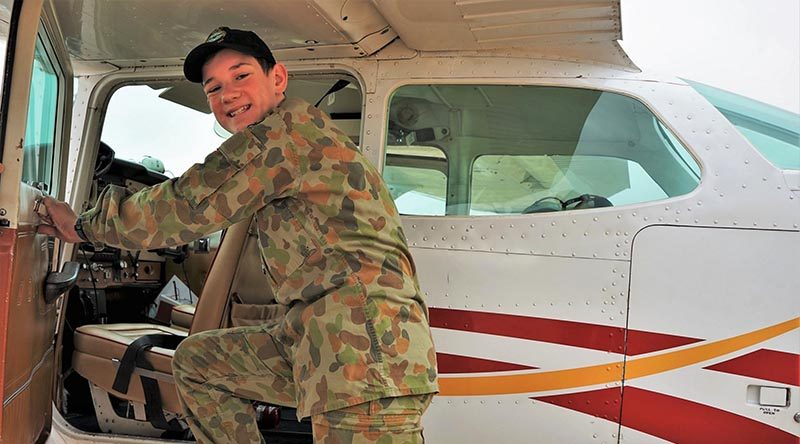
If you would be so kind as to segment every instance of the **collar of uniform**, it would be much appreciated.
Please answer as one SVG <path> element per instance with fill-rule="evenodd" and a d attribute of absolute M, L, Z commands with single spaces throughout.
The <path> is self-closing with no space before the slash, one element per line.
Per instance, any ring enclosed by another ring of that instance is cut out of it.
<path fill-rule="evenodd" d="M 307 102 L 301 99 L 293 98 L 284 98 L 279 105 L 267 113 L 263 120 L 257 123 L 248 126 L 246 130 L 251 136 L 258 140 L 263 144 L 267 143 L 267 136 L 265 130 L 259 127 L 264 126 L 267 130 L 276 124 L 275 119 L 283 120 L 286 113 L 296 116 L 303 114 L 308 115 L 313 112 L 313 107 Z M 272 118 L 273 122 L 267 122 Z"/>
<path fill-rule="evenodd" d="M 251 129 L 254 127 L 260 125 L 265 122 L 268 118 L 274 114 L 281 114 L 287 112 L 300 112 L 307 113 L 308 109 L 311 105 L 307 102 L 298 98 L 284 98 L 278 105 L 267 113 L 262 120 L 247 127 Z"/>

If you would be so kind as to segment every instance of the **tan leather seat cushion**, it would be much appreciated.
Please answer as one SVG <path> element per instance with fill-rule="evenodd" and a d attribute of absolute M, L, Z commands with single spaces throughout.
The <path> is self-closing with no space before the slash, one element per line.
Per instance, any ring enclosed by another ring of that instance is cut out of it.
<path fill-rule="evenodd" d="M 171 314 L 171 324 L 175 327 L 188 330 L 191 326 L 195 313 L 196 308 L 195 305 L 183 304 L 173 307 Z"/>
<path fill-rule="evenodd" d="M 85 325 L 78 328 L 75 333 L 75 350 L 84 353 L 99 357 L 121 360 L 129 344 L 141 336 L 153 334 L 168 334 L 186 337 L 186 332 L 175 328 L 153 324 L 105 324 Z M 171 362 L 174 351 L 158 347 L 154 347 L 149 350 L 148 358 L 155 370 L 171 374 Z"/>
<path fill-rule="evenodd" d="M 134 372 L 127 394 L 118 393 L 112 389 L 117 370 L 118 364 L 129 344 L 141 336 L 151 334 L 171 334 L 186 337 L 186 332 L 179 329 L 152 324 L 100 324 L 98 325 L 86 325 L 78 328 L 75 333 L 75 350 L 73 354 L 73 366 L 78 373 L 96 385 L 121 398 L 144 403 L 145 399 L 138 374 Z M 171 362 L 174 351 L 158 347 L 148 350 L 148 360 L 163 379 L 158 379 L 164 409 L 173 412 L 181 411 L 175 387 L 171 380 Z"/>

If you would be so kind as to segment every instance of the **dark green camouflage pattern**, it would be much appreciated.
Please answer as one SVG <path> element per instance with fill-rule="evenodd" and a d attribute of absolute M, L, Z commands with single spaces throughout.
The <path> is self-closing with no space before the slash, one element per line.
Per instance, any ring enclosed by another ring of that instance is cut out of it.
<path fill-rule="evenodd" d="M 424 444 L 421 418 L 430 403 L 432 395 L 417 395 L 380 399 L 311 417 L 314 443 L 337 444 L 352 443 L 375 444 Z"/>
<path fill-rule="evenodd" d="M 270 335 L 271 327 L 264 325 L 207 331 L 192 335 L 182 342 L 173 359 L 173 372 L 184 411 L 191 412 L 185 417 L 199 443 L 217 442 L 257 443 L 262 441 L 250 402 L 251 399 L 277 405 L 295 406 L 295 389 L 292 367 L 284 357 L 283 347 Z M 430 402 L 431 394 L 378 399 L 352 406 L 313 415 L 311 419 L 315 443 L 422 443 L 421 417 Z"/>
<path fill-rule="evenodd" d="M 224 442 L 257 443 L 262 441 L 250 399 L 276 405 L 293 406 L 297 402 L 291 364 L 280 354 L 267 326 L 249 326 L 227 329 L 206 331 L 191 335 L 182 342 L 176 351 L 172 361 L 173 373 L 179 396 L 188 423 L 197 441 L 201 443 L 220 443 Z"/>
<path fill-rule="evenodd" d="M 303 417 L 383 398 L 437 392 L 435 353 L 429 329 L 427 307 L 422 299 L 396 208 L 381 177 L 344 133 L 323 113 L 302 100 L 287 99 L 260 123 L 230 137 L 201 164 L 194 165 L 182 176 L 133 194 L 112 185 L 103 191 L 95 208 L 82 214 L 84 230 L 90 240 L 129 249 L 150 249 L 184 244 L 256 214 L 260 251 L 278 302 L 290 308 L 284 320 L 272 326 L 269 332 L 286 351 L 296 385 L 297 415 Z"/>

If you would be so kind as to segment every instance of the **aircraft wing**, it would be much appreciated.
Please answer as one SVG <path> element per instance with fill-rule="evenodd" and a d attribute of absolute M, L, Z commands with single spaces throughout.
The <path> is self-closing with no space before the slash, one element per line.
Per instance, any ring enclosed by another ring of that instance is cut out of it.
<path fill-rule="evenodd" d="M 75 73 L 96 74 L 126 67 L 180 65 L 186 53 L 218 26 L 225 24 L 253 30 L 268 42 L 280 61 L 350 57 L 366 57 L 399 40 L 408 48 L 421 52 L 498 50 L 516 52 L 522 57 L 599 62 L 630 70 L 637 70 L 616 41 L 621 38 L 620 0 L 600 0 L 584 3 L 569 0 L 278 0 L 267 2 L 259 0 L 172 0 L 168 9 L 160 2 L 140 0 L 85 2 L 81 0 L 61 0 L 54 3 Z M 192 27 L 178 25 L 186 20 L 186 13 L 191 13 Z"/>
<path fill-rule="evenodd" d="M 545 57 L 549 55 L 562 59 L 593 60 L 636 69 L 617 42 L 622 36 L 620 0 L 604 0 L 584 3 L 571 0 L 472 0 L 440 1 L 418 0 L 371 0 L 381 14 L 408 47 L 422 51 L 484 50 L 508 48 L 519 48 Z"/>

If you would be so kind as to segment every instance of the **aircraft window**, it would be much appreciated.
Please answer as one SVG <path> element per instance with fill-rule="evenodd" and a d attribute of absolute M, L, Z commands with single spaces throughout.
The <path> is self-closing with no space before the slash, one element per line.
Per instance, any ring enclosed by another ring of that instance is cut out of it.
<path fill-rule="evenodd" d="M 552 210 L 551 206 L 530 207 L 536 202 L 548 203 L 547 199 L 554 196 L 565 201 L 584 195 L 604 196 L 615 206 L 667 198 L 666 194 L 644 170 L 639 164 L 630 160 L 598 156 L 545 156 L 509 155 L 485 155 L 477 158 L 473 166 L 472 177 L 470 215 L 517 214 Z"/>
<path fill-rule="evenodd" d="M 786 169 L 800 169 L 800 115 L 735 94 L 706 85 L 683 79 L 715 106 L 767 159 L 779 168 Z"/>
<path fill-rule="evenodd" d="M 398 89 L 391 99 L 384 175 L 398 206 L 402 214 L 441 215 L 441 204 L 446 215 L 474 215 L 523 214 L 536 212 L 626 205 L 663 199 L 688 193 L 699 184 L 700 167 L 678 139 L 639 101 L 623 95 L 587 89 L 535 86 L 499 85 L 408 85 Z M 446 182 L 433 188 L 431 174 L 423 175 L 421 169 L 440 172 Z M 413 189 L 414 204 L 437 202 L 436 213 L 423 205 L 416 207 L 405 202 Z M 397 165 L 401 164 L 407 168 L 415 168 L 414 173 L 398 174 Z M 421 155 L 423 147 L 438 153 L 437 157 Z"/>
<path fill-rule="evenodd" d="M 415 146 L 392 148 L 387 154 L 387 159 L 383 174 L 399 212 L 403 214 L 428 215 L 444 215 L 447 190 L 447 161 L 443 151 L 435 147 Z"/>
<path fill-rule="evenodd" d="M 53 63 L 48 55 L 40 33 L 36 41 L 31 82 L 29 103 L 23 151 L 24 155 L 22 181 L 28 184 L 39 186 L 45 190 L 49 189 L 52 179 L 56 130 L 56 114 L 58 105 L 59 79 Z"/>

